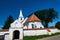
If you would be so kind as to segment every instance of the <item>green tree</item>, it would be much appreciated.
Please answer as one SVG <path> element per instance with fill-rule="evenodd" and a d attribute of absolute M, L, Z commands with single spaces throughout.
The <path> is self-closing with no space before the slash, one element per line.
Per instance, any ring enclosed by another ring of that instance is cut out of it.
<path fill-rule="evenodd" d="M 9 29 L 10 27 L 10 25 L 14 20 L 12 16 L 9 16 L 5 22 L 4 27 L 3 25 L 2 29 Z"/>
<path fill-rule="evenodd" d="M 46 28 L 48 27 L 48 23 L 53 21 L 53 19 L 57 18 L 57 12 L 52 8 L 48 8 L 50 9 L 39 10 L 35 12 L 34 12 L 37 17 L 42 20 L 42 22 Z"/>
<path fill-rule="evenodd" d="M 56 28 L 60 29 L 60 22 L 57 22 L 55 26 Z"/>

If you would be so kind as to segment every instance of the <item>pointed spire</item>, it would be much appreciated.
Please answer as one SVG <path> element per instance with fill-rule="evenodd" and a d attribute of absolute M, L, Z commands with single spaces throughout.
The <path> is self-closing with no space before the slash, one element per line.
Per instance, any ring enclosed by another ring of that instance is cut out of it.
<path fill-rule="evenodd" d="M 22 10 L 20 10 L 20 14 L 18 18 L 18 19 L 21 23 L 24 19 L 22 12 Z"/>
<path fill-rule="evenodd" d="M 19 17 L 23 17 L 22 12 L 22 10 L 20 10 L 20 14 Z"/>

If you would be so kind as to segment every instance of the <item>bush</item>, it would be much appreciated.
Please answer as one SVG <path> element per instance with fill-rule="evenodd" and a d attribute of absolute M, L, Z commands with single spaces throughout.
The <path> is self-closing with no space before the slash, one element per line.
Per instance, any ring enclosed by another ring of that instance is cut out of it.
<path fill-rule="evenodd" d="M 56 28 L 60 29 L 60 22 L 57 22 L 55 26 Z"/>

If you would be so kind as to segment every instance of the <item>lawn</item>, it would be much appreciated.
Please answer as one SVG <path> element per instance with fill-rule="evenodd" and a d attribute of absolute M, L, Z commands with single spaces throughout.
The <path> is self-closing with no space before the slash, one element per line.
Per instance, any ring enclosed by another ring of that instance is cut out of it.
<path fill-rule="evenodd" d="M 58 35 L 60 35 L 60 33 L 54 33 L 56 34 L 48 35 L 44 35 L 32 36 L 24 36 L 23 40 L 34 40 L 44 38 L 53 36 Z"/>

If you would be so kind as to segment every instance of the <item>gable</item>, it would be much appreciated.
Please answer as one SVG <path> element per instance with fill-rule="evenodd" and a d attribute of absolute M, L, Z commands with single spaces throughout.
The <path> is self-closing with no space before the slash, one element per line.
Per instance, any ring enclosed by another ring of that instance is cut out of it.
<path fill-rule="evenodd" d="M 28 17 L 28 19 L 24 22 L 27 23 L 25 22 L 37 21 L 42 21 L 34 14 L 32 14 L 32 15 Z"/>

